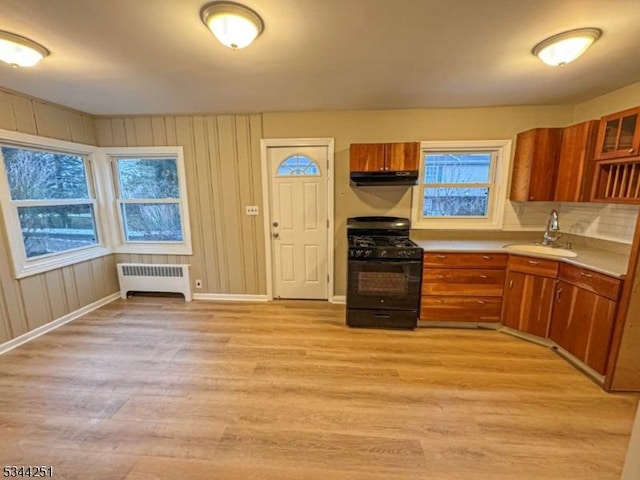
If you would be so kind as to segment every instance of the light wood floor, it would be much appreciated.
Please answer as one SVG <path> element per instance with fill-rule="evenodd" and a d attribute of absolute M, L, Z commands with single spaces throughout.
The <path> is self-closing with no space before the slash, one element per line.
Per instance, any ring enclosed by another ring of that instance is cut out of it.
<path fill-rule="evenodd" d="M 0 460 L 2 465 L 52 465 L 56 479 L 109 480 L 219 480 L 228 479 L 383 480 L 429 479 L 458 480 L 598 480 L 619 478 L 637 403 L 636 396 L 607 394 L 549 350 L 497 332 L 427 329 L 412 332 L 353 329 L 344 326 L 344 307 L 317 302 L 275 302 L 267 304 L 187 303 L 177 299 L 135 297 L 117 301 L 0 357 Z"/>

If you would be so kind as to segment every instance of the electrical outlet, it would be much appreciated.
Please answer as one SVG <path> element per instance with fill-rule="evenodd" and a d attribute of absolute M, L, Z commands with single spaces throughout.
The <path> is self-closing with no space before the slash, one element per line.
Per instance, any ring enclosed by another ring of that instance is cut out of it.
<path fill-rule="evenodd" d="M 201 289 L 203 286 L 202 280 L 200 279 L 196 279 L 195 282 L 195 287 L 199 289 Z"/>
<path fill-rule="evenodd" d="M 259 215 L 259 207 L 257 206 L 246 206 L 246 215 L 252 216 L 257 215 Z"/>

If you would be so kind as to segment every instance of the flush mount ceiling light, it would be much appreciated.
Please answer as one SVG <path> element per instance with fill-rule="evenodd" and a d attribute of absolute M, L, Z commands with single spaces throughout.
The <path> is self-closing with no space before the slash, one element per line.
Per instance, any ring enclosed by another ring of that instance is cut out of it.
<path fill-rule="evenodd" d="M 553 36 L 542 41 L 533 48 L 532 53 L 541 59 L 541 61 L 550 66 L 562 66 L 573 61 L 582 55 L 600 36 L 602 31 L 596 28 L 582 28 L 561 33 Z"/>
<path fill-rule="evenodd" d="M 0 60 L 15 67 L 29 67 L 33 66 L 39 62 L 50 53 L 45 47 L 27 38 L 5 31 L 0 31 Z"/>
<path fill-rule="evenodd" d="M 206 5 L 201 9 L 201 17 L 206 26 L 210 29 L 216 38 L 224 45 L 233 49 L 244 48 L 251 44 L 254 40 L 264 30 L 264 23 L 258 14 L 252 10 L 242 5 L 231 2 L 214 2 Z"/>

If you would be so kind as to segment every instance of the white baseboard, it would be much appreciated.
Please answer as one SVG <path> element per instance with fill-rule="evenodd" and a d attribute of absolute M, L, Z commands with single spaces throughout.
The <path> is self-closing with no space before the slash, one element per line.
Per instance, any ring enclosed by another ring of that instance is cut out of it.
<path fill-rule="evenodd" d="M 345 304 L 346 302 L 346 296 L 344 295 L 334 295 L 333 297 L 329 299 L 330 302 L 334 304 Z"/>
<path fill-rule="evenodd" d="M 267 295 L 256 295 L 234 294 L 199 294 L 197 293 L 193 295 L 193 300 L 216 301 L 225 301 L 248 302 L 264 302 L 271 301 Z"/>
<path fill-rule="evenodd" d="M 84 315 L 120 298 L 120 293 L 117 292 L 72 312 L 66 315 L 6 342 L 0 345 L 0 354 L 3 354 L 17 347 L 51 331 Z"/>

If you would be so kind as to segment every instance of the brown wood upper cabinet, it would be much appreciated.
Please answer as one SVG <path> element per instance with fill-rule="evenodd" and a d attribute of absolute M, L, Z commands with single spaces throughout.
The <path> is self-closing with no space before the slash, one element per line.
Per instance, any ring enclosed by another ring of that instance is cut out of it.
<path fill-rule="evenodd" d="M 568 202 L 586 202 L 590 201 L 594 172 L 594 158 L 599 121 L 591 120 L 567 127 L 563 129 L 561 145 L 559 153 L 554 200 Z"/>
<path fill-rule="evenodd" d="M 415 171 L 419 170 L 420 142 L 407 142 L 403 143 L 392 143 L 350 144 L 350 172 L 356 172 L 400 171 Z"/>
<path fill-rule="evenodd" d="M 562 133 L 562 128 L 538 128 L 522 132 L 517 135 L 510 195 L 510 201 L 553 201 L 555 193 L 558 153 L 561 145 Z"/>
<path fill-rule="evenodd" d="M 640 106 L 627 110 L 615 113 L 602 117 L 599 123 L 599 128 L 596 149 L 596 159 L 600 160 L 633 157 L 640 155 Z"/>

